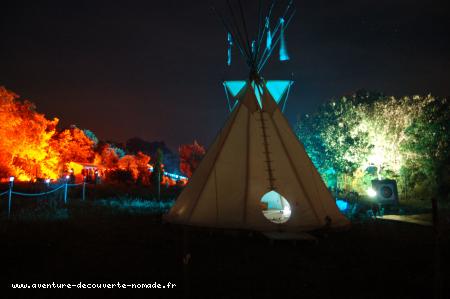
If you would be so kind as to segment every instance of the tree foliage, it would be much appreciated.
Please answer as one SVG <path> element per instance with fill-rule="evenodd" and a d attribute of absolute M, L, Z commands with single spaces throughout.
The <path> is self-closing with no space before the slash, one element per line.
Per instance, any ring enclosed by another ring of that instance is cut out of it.
<path fill-rule="evenodd" d="M 449 192 L 448 182 L 450 181 L 450 158 L 449 145 L 450 135 L 449 131 L 450 119 L 450 107 L 447 99 L 436 99 L 429 96 L 426 100 L 421 108 L 421 113 L 411 123 L 405 130 L 406 139 L 402 143 L 402 149 L 406 154 L 406 162 L 405 169 L 410 176 L 415 175 L 421 177 L 430 188 L 427 188 L 433 193 L 430 195 L 444 198 L 448 198 Z"/>
<path fill-rule="evenodd" d="M 369 154 L 372 147 L 368 140 L 368 135 L 365 130 L 361 130 L 359 126 L 363 119 L 363 115 L 359 108 L 361 104 L 358 94 L 351 97 L 343 97 L 337 100 L 333 100 L 322 105 L 317 112 L 311 115 L 307 115 L 298 121 L 296 131 L 298 136 L 303 143 L 308 154 L 316 167 L 324 178 L 326 173 L 333 173 L 349 175 L 353 174 L 366 159 Z"/>
<path fill-rule="evenodd" d="M 199 144 L 195 141 L 191 144 L 184 144 L 179 147 L 180 163 L 180 171 L 188 177 L 191 177 L 193 173 L 198 166 L 202 159 L 205 154 L 205 148 Z"/>
<path fill-rule="evenodd" d="M 57 130 L 58 118 L 48 119 L 42 114 L 37 112 L 34 104 L 26 100 L 20 100 L 19 96 L 0 85 L 0 180 L 14 175 L 18 180 L 25 181 L 50 178 L 57 179 L 61 177 L 67 169 L 76 164 L 82 169 L 81 163 L 96 164 L 108 168 L 114 168 L 126 164 L 132 165 L 132 174 L 136 177 L 146 169 L 150 157 L 139 153 L 125 158 L 125 152 L 119 148 L 98 140 L 94 133 L 89 130 L 81 130 L 75 126 L 62 130 Z"/>
<path fill-rule="evenodd" d="M 0 86 L 0 171 L 1 177 L 6 177 L 11 175 L 15 176 L 20 180 L 29 180 L 34 176 L 57 177 L 61 167 L 60 159 L 61 153 L 52 146 L 56 131 L 56 127 L 59 120 L 55 118 L 51 120 L 46 119 L 44 115 L 36 112 L 35 105 L 28 101 L 20 101 L 19 96 L 3 87 Z"/>
<path fill-rule="evenodd" d="M 436 190 L 445 183 L 439 181 L 448 175 L 448 139 L 449 108 L 447 99 L 437 99 L 431 96 L 395 97 L 387 97 L 379 93 L 361 91 L 352 95 L 325 103 L 313 115 L 305 115 L 297 121 L 296 131 L 308 154 L 320 173 L 325 177 L 327 172 L 335 172 L 339 175 L 349 176 L 353 181 L 351 187 L 359 186 L 359 192 L 370 183 L 368 176 L 374 175 L 371 171 L 375 169 L 375 177 L 386 177 L 400 179 L 400 185 L 406 180 L 412 182 L 410 187 L 413 188 L 427 180 L 437 182 L 429 185 L 428 189 Z"/>
<path fill-rule="evenodd" d="M 148 166 L 147 166 L 150 160 L 150 157 L 140 152 L 139 152 L 135 155 L 126 155 L 123 157 L 118 161 L 118 165 L 120 169 L 127 170 L 131 172 L 133 177 L 136 180 L 144 171 L 144 173 L 148 173 Z"/>

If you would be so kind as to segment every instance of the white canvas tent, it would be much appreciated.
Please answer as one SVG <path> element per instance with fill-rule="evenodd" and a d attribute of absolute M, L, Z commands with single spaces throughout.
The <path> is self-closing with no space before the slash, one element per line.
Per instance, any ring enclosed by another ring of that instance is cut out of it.
<path fill-rule="evenodd" d="M 233 97 L 234 102 L 229 104 L 231 113 L 227 121 L 165 219 L 173 223 L 205 227 L 253 230 L 265 232 L 280 231 L 301 232 L 326 227 L 334 228 L 348 225 L 348 221 L 339 211 L 335 202 L 281 110 L 285 107 L 287 94 L 293 81 L 265 81 L 259 74 L 280 39 L 276 27 L 270 36 L 276 42 L 268 44 L 265 48 L 261 46 L 262 38 L 267 30 L 260 28 L 256 44 L 245 43 L 237 23 L 227 24 L 222 17 L 226 29 L 234 28 L 231 32 L 234 42 L 245 57 L 250 69 L 249 80 L 227 82 L 223 84 Z M 280 60 L 285 60 L 288 52 L 283 47 L 280 51 Z M 289 11 L 290 3 L 280 21 L 283 27 L 285 16 Z M 278 209 L 271 209 L 276 198 L 279 202 Z M 269 211 L 263 211 L 262 207 L 264 202 Z M 269 10 L 268 17 L 274 5 Z M 292 19 L 291 15 L 286 24 Z M 283 30 L 281 26 L 281 38 Z M 277 211 L 279 216 L 275 217 Z"/>
<path fill-rule="evenodd" d="M 263 231 L 306 231 L 326 226 L 337 227 L 348 225 L 348 221 L 339 211 L 333 199 L 305 151 L 290 127 L 287 120 L 264 84 L 260 83 L 262 107 L 258 102 L 252 84 L 247 84 L 238 97 L 239 102 L 187 185 L 168 214 L 167 220 L 176 223 L 221 228 L 245 229 Z M 291 212 L 290 219 L 283 223 L 275 223 L 264 217 L 261 207 L 261 198 L 270 191 L 275 191 L 286 199 L 290 206 Z M 258 87 L 256 93 L 260 92 Z"/>

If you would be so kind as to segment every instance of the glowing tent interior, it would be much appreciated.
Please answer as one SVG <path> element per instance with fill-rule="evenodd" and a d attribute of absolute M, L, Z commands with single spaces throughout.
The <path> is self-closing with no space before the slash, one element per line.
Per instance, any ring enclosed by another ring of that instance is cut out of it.
<path fill-rule="evenodd" d="M 291 11 L 291 1 L 281 17 L 277 27 L 272 31 L 267 26 L 273 7 L 273 2 L 268 8 L 265 25 L 259 29 L 256 41 L 245 41 L 242 32 L 247 32 L 245 25 L 240 29 L 234 17 L 234 8 L 229 4 L 229 10 L 234 20 L 226 21 L 222 15 L 218 14 L 233 42 L 244 56 L 250 69 L 250 75 L 247 81 L 228 81 L 223 84 L 235 102 L 229 103 L 230 113 L 229 118 L 221 130 L 187 185 L 166 217 L 169 222 L 187 225 L 220 228 L 245 229 L 267 232 L 272 231 L 300 232 L 326 227 L 340 227 L 348 225 L 348 221 L 339 211 L 335 202 L 282 112 L 292 81 L 267 81 L 260 75 L 264 65 L 284 34 L 284 28 L 290 21 L 295 11 Z M 288 60 L 286 48 L 280 50 L 280 60 Z M 239 11 L 243 17 L 243 6 L 239 1 Z M 262 42 L 266 35 L 266 46 L 263 51 Z M 260 13 L 260 25 L 263 17 Z M 287 44 L 282 42 L 283 48 Z"/>

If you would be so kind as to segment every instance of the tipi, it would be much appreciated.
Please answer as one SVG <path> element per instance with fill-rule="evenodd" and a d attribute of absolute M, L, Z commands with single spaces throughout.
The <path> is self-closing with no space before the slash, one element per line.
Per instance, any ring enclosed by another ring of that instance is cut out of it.
<path fill-rule="evenodd" d="M 260 55 L 261 47 L 257 45 L 257 50 L 250 51 L 250 43 L 244 44 L 236 29 L 231 32 L 234 40 L 246 55 L 250 68 L 250 78 L 241 84 L 227 84 L 241 87 L 234 95 L 237 102 L 230 107 L 232 111 L 227 121 L 165 219 L 173 223 L 206 227 L 255 230 L 264 232 L 275 231 L 285 231 L 300 232 L 326 227 L 339 227 L 348 225 L 348 221 L 339 211 L 335 202 L 281 110 L 279 104 L 287 94 L 287 88 L 273 96 L 275 88 L 269 89 L 270 84 L 259 75 L 262 67 L 278 42 L 276 29 L 269 35 L 276 40 L 265 55 Z M 237 28 L 237 24 L 226 25 L 226 28 Z M 264 36 L 265 29 L 257 37 Z"/>

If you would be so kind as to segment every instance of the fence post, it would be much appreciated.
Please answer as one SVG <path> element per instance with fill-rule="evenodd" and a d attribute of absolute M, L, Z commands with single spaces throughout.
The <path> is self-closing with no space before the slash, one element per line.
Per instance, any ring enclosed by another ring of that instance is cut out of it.
<path fill-rule="evenodd" d="M 67 193 L 68 185 L 66 181 L 64 189 L 64 203 L 67 204 Z"/>
<path fill-rule="evenodd" d="M 9 184 L 8 201 L 8 219 L 10 219 L 11 210 L 12 198 L 12 193 L 14 182 L 14 177 L 10 177 L 9 180 Z"/>
<path fill-rule="evenodd" d="M 160 193 L 161 183 L 161 168 L 158 172 L 158 201 L 160 201 L 160 195 L 161 191 Z"/>
<path fill-rule="evenodd" d="M 82 199 L 84 202 L 85 198 L 85 189 L 86 183 L 87 182 L 83 181 L 82 194 Z"/>

